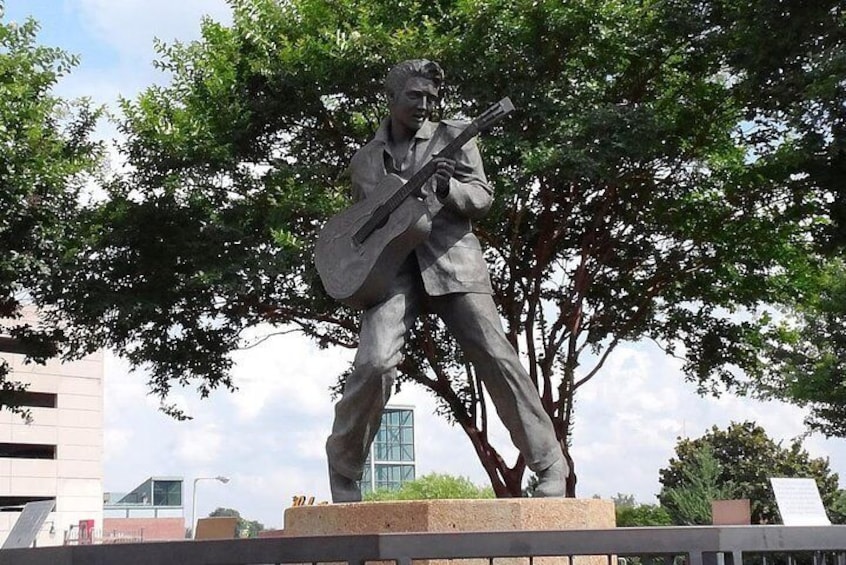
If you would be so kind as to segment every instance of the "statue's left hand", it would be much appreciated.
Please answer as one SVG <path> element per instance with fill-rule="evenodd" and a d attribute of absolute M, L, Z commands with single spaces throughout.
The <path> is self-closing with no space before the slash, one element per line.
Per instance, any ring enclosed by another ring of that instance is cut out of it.
<path fill-rule="evenodd" d="M 437 168 L 434 176 L 436 183 L 436 190 L 438 198 L 443 198 L 449 193 L 450 187 L 450 179 L 454 176 L 456 160 L 439 157 L 433 160 Z"/>

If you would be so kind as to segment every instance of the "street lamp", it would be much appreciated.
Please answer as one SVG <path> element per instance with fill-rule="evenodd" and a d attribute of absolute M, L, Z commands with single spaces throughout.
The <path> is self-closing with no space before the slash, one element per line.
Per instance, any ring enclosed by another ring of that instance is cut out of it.
<path fill-rule="evenodd" d="M 215 477 L 198 477 L 194 479 L 193 486 L 192 511 L 192 517 L 191 521 L 192 527 L 192 539 L 196 539 L 196 520 L 197 498 L 197 483 L 202 480 L 216 480 L 224 484 L 228 483 L 230 479 L 224 476 L 217 476 Z"/>

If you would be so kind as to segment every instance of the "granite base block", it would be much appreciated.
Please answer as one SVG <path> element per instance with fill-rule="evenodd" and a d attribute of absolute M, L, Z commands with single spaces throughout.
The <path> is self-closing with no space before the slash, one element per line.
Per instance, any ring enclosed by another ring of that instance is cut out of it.
<path fill-rule="evenodd" d="M 506 532 L 513 531 L 583 529 L 605 529 L 615 527 L 614 502 L 597 499 L 516 499 L 475 499 L 373 502 L 291 507 L 285 511 L 285 536 L 429 532 L 433 533 L 488 531 Z M 576 557 L 573 564 L 565 557 L 546 557 L 533 559 L 534 565 L 607 565 L 609 559 L 604 556 Z M 415 565 L 426 563 L 430 565 L 479 565 L 488 563 L 487 559 L 472 560 L 449 560 L 415 561 Z M 494 559 L 494 565 L 529 565 L 528 558 Z"/>

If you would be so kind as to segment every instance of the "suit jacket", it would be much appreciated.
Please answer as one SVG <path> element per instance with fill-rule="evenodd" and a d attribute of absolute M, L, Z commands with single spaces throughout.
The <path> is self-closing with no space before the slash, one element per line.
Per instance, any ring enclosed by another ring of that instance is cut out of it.
<path fill-rule="evenodd" d="M 479 241 L 472 231 L 472 220 L 483 217 L 489 210 L 493 197 L 492 190 L 486 179 L 476 142 L 472 140 L 453 156 L 457 163 L 448 195 L 441 200 L 434 195 L 434 178 L 429 183 L 426 200 L 433 213 L 432 234 L 414 250 L 427 295 L 435 296 L 459 292 L 492 293 L 490 279 Z M 437 153 L 461 132 L 467 124 L 447 119 L 437 123 L 426 121 L 416 133 L 404 161 L 399 164 L 390 151 L 388 140 L 389 119 L 385 119 L 382 123 L 374 138 L 354 155 L 350 165 L 353 194 L 355 201 L 370 196 L 390 170 L 407 180 L 428 161 L 430 155 Z"/>

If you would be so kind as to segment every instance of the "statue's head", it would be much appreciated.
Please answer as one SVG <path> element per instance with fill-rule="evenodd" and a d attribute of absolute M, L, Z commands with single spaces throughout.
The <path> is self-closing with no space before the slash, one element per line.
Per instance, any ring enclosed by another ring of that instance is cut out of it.
<path fill-rule="evenodd" d="M 385 92 L 387 96 L 389 103 L 403 90 L 408 80 L 416 77 L 426 79 L 432 81 L 438 90 L 444 82 L 444 72 L 438 63 L 423 59 L 405 60 L 391 68 L 386 77 L 384 84 Z"/>
<path fill-rule="evenodd" d="M 393 67 L 389 72 L 385 81 L 385 89 L 391 116 L 391 131 L 394 136 L 403 136 L 410 135 L 419 130 L 428 118 L 439 100 L 439 91 L 443 82 L 444 72 L 438 64 L 427 60 L 420 59 L 404 61 Z"/>

